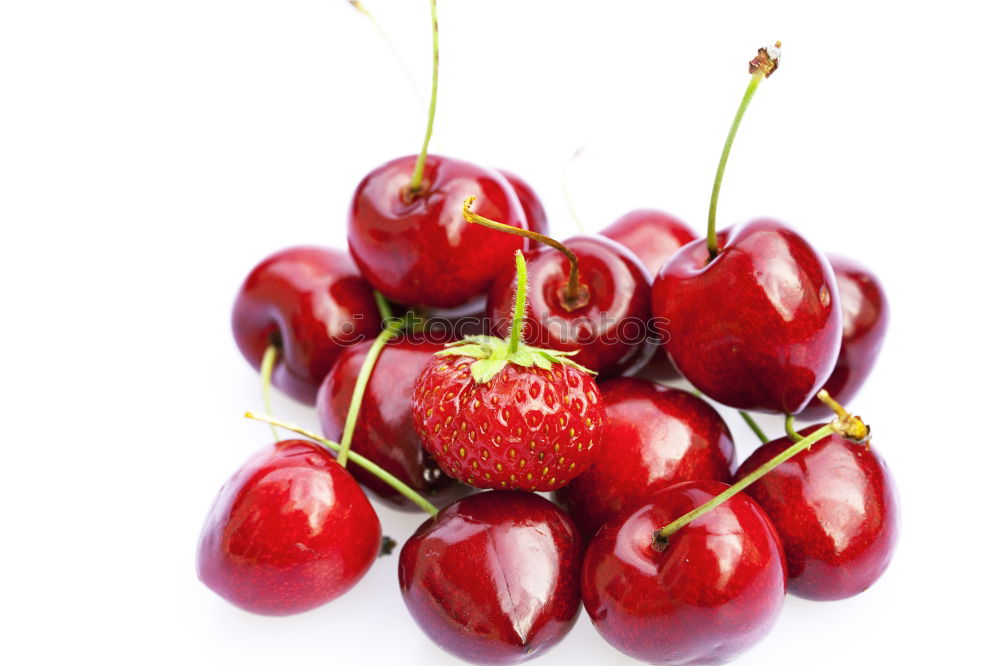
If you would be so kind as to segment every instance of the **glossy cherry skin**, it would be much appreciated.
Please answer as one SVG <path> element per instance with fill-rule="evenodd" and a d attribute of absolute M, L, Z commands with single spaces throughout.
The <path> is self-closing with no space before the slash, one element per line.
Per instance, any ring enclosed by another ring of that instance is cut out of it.
<path fill-rule="evenodd" d="M 683 246 L 697 238 L 695 232 L 686 224 L 677 218 L 665 212 L 654 209 L 638 209 L 629 212 L 617 219 L 599 233 L 620 243 L 635 253 L 647 268 L 651 275 L 656 275 L 663 264 L 667 261 Z"/>
<path fill-rule="evenodd" d="M 351 345 L 379 334 L 381 318 L 371 289 L 361 276 L 350 257 L 342 251 L 310 246 L 286 248 L 266 258 L 251 271 L 240 288 L 233 308 L 231 320 L 233 335 L 242 354 L 253 367 L 259 369 L 267 347 L 273 343 L 280 347 L 272 375 L 272 384 L 300 402 L 313 405 L 320 384 L 339 354 Z"/>
<path fill-rule="evenodd" d="M 414 427 L 410 407 L 414 381 L 433 354 L 445 348 L 444 344 L 424 340 L 408 335 L 393 339 L 381 352 L 375 364 L 364 395 L 354 433 L 351 448 L 402 480 L 438 506 L 446 504 L 467 493 L 468 489 L 444 474 L 423 447 Z M 349 348 L 340 356 L 321 386 L 317 402 L 318 411 L 324 436 L 335 441 L 340 441 L 358 374 L 371 344 L 367 342 Z M 382 481 L 351 463 L 348 469 L 357 480 L 394 507 L 406 510 L 419 510 L 414 504 Z"/>
<path fill-rule="evenodd" d="M 854 260 L 828 254 L 839 288 L 843 325 L 842 343 L 837 361 L 832 374 L 823 387 L 842 405 L 847 405 L 858 392 L 872 370 L 882 345 L 888 325 L 889 309 L 886 293 L 876 276 L 869 270 Z M 814 397 L 800 414 L 803 419 L 826 419 L 830 414 L 830 409 Z"/>
<path fill-rule="evenodd" d="M 465 221 L 462 211 L 465 198 L 476 196 L 475 210 L 479 215 L 519 228 L 526 228 L 525 216 L 514 189 L 499 172 L 447 157 L 428 155 L 425 168 L 423 190 L 415 195 L 410 194 L 409 183 L 416 156 L 395 159 L 369 172 L 355 190 L 348 219 L 348 246 L 363 276 L 388 299 L 402 304 L 450 308 L 461 305 L 486 291 L 500 272 L 509 268 L 513 252 L 527 247 L 526 239 L 488 229 Z"/>
<path fill-rule="evenodd" d="M 599 633 L 617 650 L 648 663 L 665 665 L 718 664 L 732 659 L 762 639 L 776 622 L 786 593 L 786 567 L 777 533 L 762 509 L 742 492 L 673 534 L 663 553 L 654 549 L 652 533 L 723 491 L 728 486 L 711 480 L 681 483 L 656 493 L 640 505 L 607 523 L 593 539 L 584 557 L 582 592 L 584 605 Z"/>
<path fill-rule="evenodd" d="M 555 645 L 573 627 L 580 608 L 579 586 L 582 549 L 579 534 L 569 517 L 560 508 L 536 494 L 512 491 L 490 491 L 460 499 L 423 524 L 405 544 L 399 559 L 399 580 L 404 602 L 419 626 L 438 646 L 469 663 L 500 664 L 518 663 L 540 655 Z"/>
<path fill-rule="evenodd" d="M 513 188 L 524 211 L 528 229 L 544 235 L 549 235 L 549 226 L 547 216 L 541 201 L 536 192 L 528 183 L 518 176 L 506 170 L 498 170 L 505 177 Z M 537 247 L 541 244 L 531 240 L 531 247 Z"/>
<path fill-rule="evenodd" d="M 706 242 L 699 240 L 684 246 L 660 271 L 653 285 L 653 313 L 656 322 L 666 325 L 665 348 L 676 368 L 697 388 L 712 399 L 738 409 L 797 414 L 829 378 L 839 353 L 842 317 L 837 287 L 830 264 L 802 237 L 783 224 L 768 220 L 757 220 L 719 232 L 719 254 L 709 262 Z"/>
<path fill-rule="evenodd" d="M 897 541 L 899 514 L 897 494 L 888 467 L 873 448 L 853 443 L 837 435 L 830 435 L 776 468 L 745 490 L 761 505 L 773 522 L 783 542 L 788 568 L 788 588 L 790 593 L 812 600 L 835 600 L 853 596 L 867 589 L 881 576 L 889 564 Z M 762 445 L 738 469 L 736 479 L 741 478 L 793 444 L 785 436 Z M 822 426 L 814 425 L 800 431 L 804 437 Z"/>
<path fill-rule="evenodd" d="M 269 446 L 252 456 L 221 489 L 203 526 L 199 544 L 197 565 L 199 578 L 213 591 L 244 610 L 265 615 L 285 615 L 307 611 L 335 599 L 356 584 L 375 560 L 381 545 L 381 527 L 375 512 L 360 487 L 327 450 L 309 441 L 287 440 Z"/>
<path fill-rule="evenodd" d="M 734 465 L 734 443 L 728 427 L 716 410 L 704 400 L 682 390 L 669 388 L 645 379 L 617 378 L 599 384 L 607 412 L 604 440 L 600 453 L 590 467 L 557 493 L 580 530 L 585 541 L 589 541 L 604 523 L 656 492 L 680 482 L 707 479 L 729 482 Z"/>
<path fill-rule="evenodd" d="M 650 275 L 631 251 L 612 240 L 594 234 L 569 238 L 563 243 L 578 257 L 580 281 L 589 291 L 588 301 L 581 307 L 569 309 L 563 305 L 563 294 L 569 278 L 569 260 L 560 252 L 548 246 L 525 254 L 528 274 L 527 308 L 522 338 L 527 344 L 566 351 L 579 351 L 573 360 L 605 377 L 636 371 L 646 363 L 654 350 L 646 330 L 649 317 Z M 489 294 L 487 308 L 493 334 L 502 337 L 508 335 L 517 276 L 512 265 L 495 283 Z"/>

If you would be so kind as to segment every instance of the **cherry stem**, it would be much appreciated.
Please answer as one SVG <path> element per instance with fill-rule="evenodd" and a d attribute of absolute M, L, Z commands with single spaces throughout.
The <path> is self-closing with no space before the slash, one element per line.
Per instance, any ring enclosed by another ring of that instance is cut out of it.
<path fill-rule="evenodd" d="M 374 296 L 380 316 L 383 322 L 396 318 L 387 299 L 378 291 L 374 291 Z"/>
<path fill-rule="evenodd" d="M 347 0 L 354 8 L 368 19 L 390 51 L 397 64 L 403 72 L 413 90 L 417 104 L 424 110 L 424 103 L 420 89 L 412 74 L 392 40 L 388 34 L 381 26 L 372 13 L 358 0 Z"/>
<path fill-rule="evenodd" d="M 859 418 L 848 413 L 825 389 L 821 389 L 817 394 L 818 399 L 833 410 L 837 417 L 831 424 L 835 432 L 855 443 L 867 443 L 870 438 L 870 428 Z"/>
<path fill-rule="evenodd" d="M 689 523 L 720 505 L 741 491 L 784 462 L 788 460 L 820 440 L 834 433 L 833 424 L 823 426 L 806 437 L 802 438 L 712 499 L 678 518 L 653 534 L 653 546 L 655 550 L 662 551 L 666 548 L 670 537 Z"/>
<path fill-rule="evenodd" d="M 570 266 L 569 276 L 560 298 L 562 306 L 569 311 L 582 307 L 589 301 L 589 290 L 586 285 L 580 283 L 578 265 L 578 260 L 574 252 L 558 241 L 554 239 L 534 231 L 520 228 L 494 221 L 472 212 L 471 207 L 475 200 L 476 196 L 468 196 L 465 201 L 463 207 L 463 215 L 466 221 L 495 230 L 520 236 L 539 242 L 560 251 L 568 259 Z"/>
<path fill-rule="evenodd" d="M 716 218 L 718 199 L 724 174 L 734 140 L 744 114 L 762 79 L 768 77 L 777 69 L 780 56 L 780 42 L 776 42 L 775 47 L 759 49 L 756 57 L 750 61 L 750 72 L 752 76 L 737 111 L 728 133 L 718 165 L 711 195 L 708 218 L 707 245 L 709 260 L 714 259 L 718 253 L 716 230 Z"/>
<path fill-rule="evenodd" d="M 571 167 L 577 160 L 584 151 L 585 145 L 576 149 L 564 165 L 561 174 L 560 182 L 563 195 L 566 205 L 580 233 L 586 233 L 586 230 L 576 210 L 570 193 L 569 182 L 569 172 Z"/>
<path fill-rule="evenodd" d="M 785 431 L 788 437 L 794 442 L 798 441 L 803 438 L 795 431 L 794 422 L 794 416 L 791 414 L 785 414 Z"/>
<path fill-rule="evenodd" d="M 349 455 L 350 461 L 378 478 L 411 501 L 433 517 L 439 512 L 437 508 L 398 478 L 368 459 L 352 451 Z M 265 415 L 250 411 L 245 413 L 244 417 L 270 424 L 298 434 L 324 445 L 335 453 L 341 452 L 344 450 L 342 445 L 295 425 L 275 418 L 269 415 Z"/>
<path fill-rule="evenodd" d="M 768 443 L 770 440 L 749 413 L 743 410 L 738 410 L 738 412 L 745 422 L 750 428 L 762 443 Z"/>
<path fill-rule="evenodd" d="M 508 352 L 511 356 L 516 353 L 521 340 L 526 305 L 527 275 L 526 263 L 522 252 L 518 249 L 515 253 L 516 271 L 517 275 L 515 301 L 508 348 Z"/>
<path fill-rule="evenodd" d="M 346 467 L 359 412 L 367 385 L 381 351 L 389 341 L 397 335 L 404 328 L 405 319 L 394 318 L 387 321 L 384 328 L 374 340 L 363 361 L 352 393 L 341 439 L 337 462 Z"/>
<path fill-rule="evenodd" d="M 271 382 L 274 367 L 278 351 L 278 347 L 272 343 L 267 348 L 262 359 L 260 372 L 261 372 L 262 395 L 266 413 L 270 415 L 273 413 L 270 396 Z M 277 429 L 272 424 L 271 429 L 276 441 L 280 439 Z"/>
<path fill-rule="evenodd" d="M 436 0 L 430 0 L 433 41 L 433 54 L 432 85 L 430 101 L 428 109 L 428 117 L 423 145 L 418 157 L 411 177 L 410 188 L 411 192 L 415 194 L 420 192 L 422 188 L 424 168 L 426 161 L 429 144 L 432 135 L 437 102 L 439 58 L 439 33 Z"/>

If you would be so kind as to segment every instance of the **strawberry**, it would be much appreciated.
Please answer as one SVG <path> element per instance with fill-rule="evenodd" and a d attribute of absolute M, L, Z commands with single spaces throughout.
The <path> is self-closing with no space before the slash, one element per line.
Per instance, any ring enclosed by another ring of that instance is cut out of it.
<path fill-rule="evenodd" d="M 453 344 L 430 360 L 416 381 L 411 406 L 415 427 L 425 446 L 446 473 L 470 485 L 481 488 L 549 491 L 562 487 L 588 467 L 600 448 L 606 416 L 602 398 L 590 371 L 569 359 L 574 352 L 562 352 L 528 346 L 519 341 L 523 318 L 526 275 L 523 256 L 517 252 L 518 290 L 510 340 L 478 335 Z"/>

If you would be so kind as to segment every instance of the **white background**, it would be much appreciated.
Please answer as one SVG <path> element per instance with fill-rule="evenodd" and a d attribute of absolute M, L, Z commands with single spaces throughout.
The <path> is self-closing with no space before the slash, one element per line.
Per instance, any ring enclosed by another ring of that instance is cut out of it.
<path fill-rule="evenodd" d="M 260 407 L 257 376 L 238 354 L 229 331 L 230 304 L 246 271 L 272 250 L 303 242 L 345 247 L 344 219 L 352 188 L 371 167 L 419 148 L 424 118 L 409 84 L 369 23 L 341 0 L 3 1 L 0 5 L 0 282 L 3 296 L 2 381 L 0 660 L 4 663 L 456 664 L 417 630 L 398 597 L 395 556 L 380 559 L 356 589 L 323 609 L 284 619 L 254 617 L 227 605 L 195 580 L 194 551 L 202 520 L 220 484 L 269 437 L 268 427 L 241 419 L 244 409 Z M 785 48 L 780 71 L 762 85 L 736 142 L 720 204 L 721 226 L 763 214 L 789 222 L 823 249 L 852 255 L 878 272 L 890 296 L 893 320 L 879 365 L 854 407 L 874 426 L 875 441 L 895 473 L 902 499 L 903 537 L 890 570 L 874 588 L 848 602 L 816 603 L 789 598 L 777 628 L 739 664 L 981 663 L 995 658 L 997 524 L 996 341 L 998 212 L 996 19 L 986 3 L 825 3 L 561 2 L 441 0 L 441 97 L 432 151 L 517 171 L 537 187 L 560 236 L 574 231 L 560 188 L 560 172 L 577 147 L 588 147 L 567 174 L 574 205 L 591 232 L 635 206 L 660 206 L 702 228 L 718 153 L 747 79 L 745 64 L 757 47 L 781 38 Z M 427 95 L 430 60 L 427 3 L 369 0 Z M 601 641 L 584 614 L 570 636 L 537 664 L 630 664 Z M 402 542 L 422 519 L 377 506 L 386 532 Z M 312 411 L 279 395 L 276 412 L 315 428 Z M 744 458 L 755 441 L 732 410 L 724 410 Z"/>

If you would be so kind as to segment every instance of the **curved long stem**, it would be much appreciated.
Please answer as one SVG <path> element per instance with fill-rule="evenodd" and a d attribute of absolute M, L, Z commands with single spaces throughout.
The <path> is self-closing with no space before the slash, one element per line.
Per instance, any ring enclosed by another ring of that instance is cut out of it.
<path fill-rule="evenodd" d="M 515 254 L 516 270 L 517 276 L 515 300 L 515 304 L 512 321 L 508 349 L 509 354 L 513 355 L 517 352 L 521 338 L 526 305 L 527 277 L 526 263 L 522 252 L 518 250 Z"/>
<path fill-rule="evenodd" d="M 571 167 L 577 160 L 584 151 L 585 146 L 581 146 L 576 150 L 564 164 L 561 174 L 560 183 L 564 199 L 571 216 L 575 223 L 580 233 L 586 233 L 586 230 L 575 208 L 570 191 L 569 182 L 569 171 Z"/>
<path fill-rule="evenodd" d="M 407 79 L 415 95 L 414 99 L 421 109 L 425 108 L 422 94 L 418 85 L 398 50 L 394 42 L 369 10 L 358 0 L 347 0 L 354 8 L 368 19 L 390 51 L 395 60 Z"/>
<path fill-rule="evenodd" d="M 338 463 L 346 467 L 355 428 L 366 388 L 379 354 L 386 344 L 402 330 L 405 322 L 401 319 L 392 319 L 387 322 L 386 326 L 374 340 L 365 357 L 359 372 L 352 394 L 345 422 L 340 444 L 340 451 L 337 458 Z"/>
<path fill-rule="evenodd" d="M 439 511 L 436 507 L 399 479 L 370 460 L 354 452 L 350 452 L 349 456 L 351 461 L 383 481 L 432 516 L 436 515 Z M 244 417 L 270 424 L 301 435 L 324 445 L 335 453 L 343 451 L 342 445 L 293 424 L 277 419 L 269 415 L 263 415 L 252 411 L 244 413 Z"/>
<path fill-rule="evenodd" d="M 468 196 L 465 201 L 463 207 L 463 216 L 466 221 L 491 229 L 531 239 L 555 249 L 562 253 L 568 259 L 570 266 L 569 274 L 562 299 L 564 307 L 570 310 L 581 307 L 589 301 L 589 290 L 579 279 L 578 259 L 574 252 L 557 240 L 528 229 L 523 229 L 495 221 L 472 212 L 471 207 L 475 200 L 476 196 Z"/>
<path fill-rule="evenodd" d="M 794 422 L 794 416 L 791 414 L 786 414 L 784 427 L 787 435 L 794 443 L 803 438 L 795 431 Z"/>
<path fill-rule="evenodd" d="M 433 46 L 433 62 L 431 95 L 428 110 L 428 117 L 422 149 L 417 158 L 412 175 L 410 185 L 411 192 L 418 193 L 422 187 L 424 168 L 426 161 L 429 144 L 432 135 L 437 103 L 439 59 L 439 35 L 436 0 L 430 0 L 432 22 Z"/>
<path fill-rule="evenodd" d="M 712 499 L 691 511 L 683 515 L 658 531 L 654 532 L 653 539 L 653 547 L 661 551 L 666 548 L 669 538 L 684 526 L 720 505 L 756 481 L 776 467 L 834 432 L 833 425 L 826 425 L 796 442 Z"/>
<path fill-rule="evenodd" d="M 374 291 L 374 296 L 380 316 L 383 322 L 395 318 L 390 305 L 386 298 L 378 291 Z"/>
<path fill-rule="evenodd" d="M 707 246 L 710 259 L 714 259 L 718 252 L 716 229 L 716 219 L 717 205 L 723 177 L 736 134 L 746 110 L 763 77 L 763 73 L 759 72 L 752 76 L 728 133 L 718 165 L 713 186 L 708 216 Z"/>
<path fill-rule="evenodd" d="M 272 376 L 278 350 L 277 346 L 271 343 L 265 351 L 261 364 L 261 386 L 264 405 L 267 414 L 273 414 L 273 410 L 271 404 L 270 393 Z M 272 433 L 276 441 L 280 439 L 277 429 L 272 425 L 271 427 Z"/>
<path fill-rule="evenodd" d="M 749 413 L 743 410 L 738 410 L 738 412 L 742 418 L 762 443 L 766 444 L 770 441 L 767 436 Z"/>

